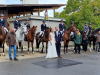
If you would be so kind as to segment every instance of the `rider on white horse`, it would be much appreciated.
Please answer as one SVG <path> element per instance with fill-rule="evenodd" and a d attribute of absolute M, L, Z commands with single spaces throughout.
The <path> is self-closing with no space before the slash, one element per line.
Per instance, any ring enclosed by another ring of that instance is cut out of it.
<path fill-rule="evenodd" d="M 5 34 L 7 32 L 8 34 L 8 31 L 6 27 L 5 26 L 6 21 L 4 19 L 4 15 L 2 13 L 0 16 L 1 17 L 0 20 L 0 24 L 5 31 Z"/>
<path fill-rule="evenodd" d="M 15 31 L 19 29 L 20 26 L 21 28 L 21 24 L 19 20 L 19 16 L 16 16 L 16 20 L 14 22 L 14 29 Z"/>

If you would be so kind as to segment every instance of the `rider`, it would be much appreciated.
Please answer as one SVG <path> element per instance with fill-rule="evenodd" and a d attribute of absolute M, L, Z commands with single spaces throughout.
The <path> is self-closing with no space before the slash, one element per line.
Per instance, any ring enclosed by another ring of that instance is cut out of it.
<path fill-rule="evenodd" d="M 27 29 L 28 32 L 30 28 L 29 19 L 26 19 L 26 22 L 23 24 L 26 25 Z"/>
<path fill-rule="evenodd" d="M 63 19 L 61 19 L 61 23 L 59 24 L 59 28 L 62 35 L 63 31 L 67 30 L 66 29 L 64 22 L 63 24 Z"/>
<path fill-rule="evenodd" d="M 16 20 L 14 22 L 14 30 L 20 29 L 18 28 L 21 27 L 21 24 L 19 20 L 19 16 L 16 16 Z"/>
<path fill-rule="evenodd" d="M 0 24 L 5 31 L 6 29 L 7 34 L 8 32 L 8 31 L 6 27 L 5 26 L 6 21 L 4 19 L 4 15 L 2 13 L 0 16 L 1 17 L 0 20 Z"/>
<path fill-rule="evenodd" d="M 84 32 L 88 33 L 87 34 L 88 36 L 89 28 L 87 25 L 87 23 L 86 21 L 84 27 L 83 25 Z"/>
<path fill-rule="evenodd" d="M 27 29 L 27 32 L 24 37 L 24 40 L 27 41 L 27 34 L 30 29 L 29 19 L 26 19 L 26 22 L 23 24 L 26 25 Z"/>
<path fill-rule="evenodd" d="M 41 31 L 39 35 L 39 39 L 40 38 L 44 35 L 42 35 L 44 31 L 45 33 L 46 27 L 45 20 L 43 20 L 43 24 L 41 24 Z"/>

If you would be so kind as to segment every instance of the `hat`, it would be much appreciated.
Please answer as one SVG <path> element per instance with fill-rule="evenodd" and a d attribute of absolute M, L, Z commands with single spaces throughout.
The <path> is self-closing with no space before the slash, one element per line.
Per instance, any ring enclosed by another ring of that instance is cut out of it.
<path fill-rule="evenodd" d="M 79 29 L 76 30 L 79 31 Z"/>
<path fill-rule="evenodd" d="M 44 22 L 45 22 L 45 20 L 41 21 Z"/>
<path fill-rule="evenodd" d="M 63 21 L 63 19 L 60 20 Z"/>
<path fill-rule="evenodd" d="M 26 19 L 26 21 L 29 21 L 29 19 Z"/>
<path fill-rule="evenodd" d="M 4 14 L 1 14 L 0 16 L 4 17 Z"/>
<path fill-rule="evenodd" d="M 19 16 L 16 16 L 16 18 L 19 18 Z"/>
<path fill-rule="evenodd" d="M 84 23 L 87 24 L 87 22 Z"/>
<path fill-rule="evenodd" d="M 75 22 L 70 22 L 73 23 Z"/>
<path fill-rule="evenodd" d="M 91 23 L 88 24 L 91 25 Z"/>

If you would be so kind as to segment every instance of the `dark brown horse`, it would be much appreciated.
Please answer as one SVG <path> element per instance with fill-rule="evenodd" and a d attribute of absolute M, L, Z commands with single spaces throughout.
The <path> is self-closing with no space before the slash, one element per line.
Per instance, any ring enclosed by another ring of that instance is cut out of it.
<path fill-rule="evenodd" d="M 71 26 L 68 30 L 64 31 L 64 33 L 62 37 L 64 42 L 64 55 L 67 51 L 68 45 L 71 38 L 70 37 L 71 32 L 75 32 L 76 31 L 76 27 L 75 26 Z M 65 53 L 65 49 L 66 47 L 66 51 Z"/>
<path fill-rule="evenodd" d="M 32 49 L 32 53 L 34 54 L 33 44 L 34 42 L 34 38 L 37 28 L 37 26 L 33 26 L 28 32 L 27 36 L 28 46 L 28 55 L 29 53 L 29 45 L 31 41 Z"/>
<path fill-rule="evenodd" d="M 0 27 L 0 46 L 1 48 L 3 44 L 3 56 L 5 56 L 4 51 L 4 45 L 6 37 L 6 35 L 3 29 L 2 28 L 1 24 Z"/>
<path fill-rule="evenodd" d="M 40 32 L 39 31 L 36 35 L 36 43 L 38 51 L 39 51 L 39 46 L 42 41 L 42 48 L 41 53 L 43 53 L 44 43 L 45 41 L 46 43 L 46 54 L 47 52 L 47 48 L 49 39 L 49 35 L 50 31 L 51 28 L 47 27 L 45 32 L 44 33 L 43 38 L 42 36 L 41 41 L 39 41 L 39 37 L 38 37 Z"/>

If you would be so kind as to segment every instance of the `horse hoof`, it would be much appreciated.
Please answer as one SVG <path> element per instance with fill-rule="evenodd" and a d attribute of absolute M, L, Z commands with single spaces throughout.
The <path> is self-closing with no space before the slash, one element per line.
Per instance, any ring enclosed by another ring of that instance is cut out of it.
<path fill-rule="evenodd" d="M 34 52 L 31 53 L 34 54 Z"/>
<path fill-rule="evenodd" d="M 5 56 L 5 54 L 4 52 L 2 56 Z"/>
<path fill-rule="evenodd" d="M 24 56 L 24 54 L 21 55 Z"/>
<path fill-rule="evenodd" d="M 15 55 L 18 57 L 18 54 Z"/>
<path fill-rule="evenodd" d="M 29 52 L 26 53 L 29 54 Z"/>

